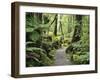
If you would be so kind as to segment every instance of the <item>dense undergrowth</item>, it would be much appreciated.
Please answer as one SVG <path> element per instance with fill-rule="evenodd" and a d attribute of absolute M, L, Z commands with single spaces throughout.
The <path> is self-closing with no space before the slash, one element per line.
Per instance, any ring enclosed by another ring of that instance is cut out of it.
<path fill-rule="evenodd" d="M 67 15 L 52 14 L 40 13 L 26 13 L 26 65 L 27 67 L 38 66 L 50 66 L 54 64 L 55 60 L 55 54 L 57 49 L 64 47 L 66 47 L 66 54 L 70 54 L 70 60 L 75 64 L 88 64 L 89 62 L 89 23 L 88 16 L 69 15 Z M 87 25 L 84 25 L 85 24 Z"/>

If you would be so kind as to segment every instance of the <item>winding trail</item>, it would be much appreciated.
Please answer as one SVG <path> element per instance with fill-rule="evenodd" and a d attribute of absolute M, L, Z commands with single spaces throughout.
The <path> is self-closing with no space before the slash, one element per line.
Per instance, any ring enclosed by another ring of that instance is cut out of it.
<path fill-rule="evenodd" d="M 72 65 L 71 61 L 68 59 L 68 54 L 67 56 L 65 52 L 66 48 L 61 48 L 57 50 L 55 56 L 55 61 L 54 65 L 56 66 L 60 65 L 58 66 L 63 65 Z"/>

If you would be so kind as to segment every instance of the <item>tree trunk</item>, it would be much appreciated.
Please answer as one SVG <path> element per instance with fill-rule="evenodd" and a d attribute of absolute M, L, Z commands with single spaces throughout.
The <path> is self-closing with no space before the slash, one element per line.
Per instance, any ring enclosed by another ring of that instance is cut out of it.
<path fill-rule="evenodd" d="M 57 36 L 57 18 L 58 20 L 57 15 L 56 13 L 55 25 L 54 30 L 54 35 Z"/>
<path fill-rule="evenodd" d="M 60 32 L 60 14 L 58 14 L 57 17 L 57 32 Z"/>
<path fill-rule="evenodd" d="M 76 15 L 76 19 L 78 24 L 75 26 L 74 32 L 72 40 L 72 43 L 75 42 L 79 41 L 81 37 L 81 33 L 82 25 L 82 15 Z"/>

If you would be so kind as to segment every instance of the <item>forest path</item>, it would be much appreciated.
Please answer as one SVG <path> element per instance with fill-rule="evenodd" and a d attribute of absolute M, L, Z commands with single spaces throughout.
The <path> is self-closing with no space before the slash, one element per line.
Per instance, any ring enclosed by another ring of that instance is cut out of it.
<path fill-rule="evenodd" d="M 58 66 L 63 65 L 71 65 L 72 63 L 68 58 L 68 56 L 65 52 L 66 48 L 61 48 L 57 50 L 55 56 L 55 61 L 54 65 L 56 66 L 60 65 Z"/>

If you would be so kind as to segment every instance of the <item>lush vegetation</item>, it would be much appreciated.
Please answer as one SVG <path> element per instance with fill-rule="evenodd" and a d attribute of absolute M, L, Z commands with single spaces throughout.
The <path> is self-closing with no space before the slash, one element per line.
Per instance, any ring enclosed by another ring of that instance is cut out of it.
<path fill-rule="evenodd" d="M 89 16 L 79 15 L 70 15 L 58 14 L 40 13 L 31 13 L 27 12 L 26 15 L 26 65 L 27 67 L 38 66 L 49 66 L 54 64 L 55 58 L 56 50 L 60 48 L 66 47 L 66 54 L 70 54 L 70 60 L 75 64 L 88 64 L 89 62 Z"/>
<path fill-rule="evenodd" d="M 77 19 L 77 15 L 76 18 L 77 23 L 78 23 L 80 24 L 76 24 L 75 27 L 74 33 L 73 36 L 72 41 L 68 48 L 66 49 L 66 53 L 70 53 L 71 57 L 70 59 L 72 59 L 70 60 L 77 64 L 89 64 L 89 17 L 87 16 L 81 16 L 80 15 L 81 19 Z M 76 29 L 77 28 L 79 29 Z"/>

